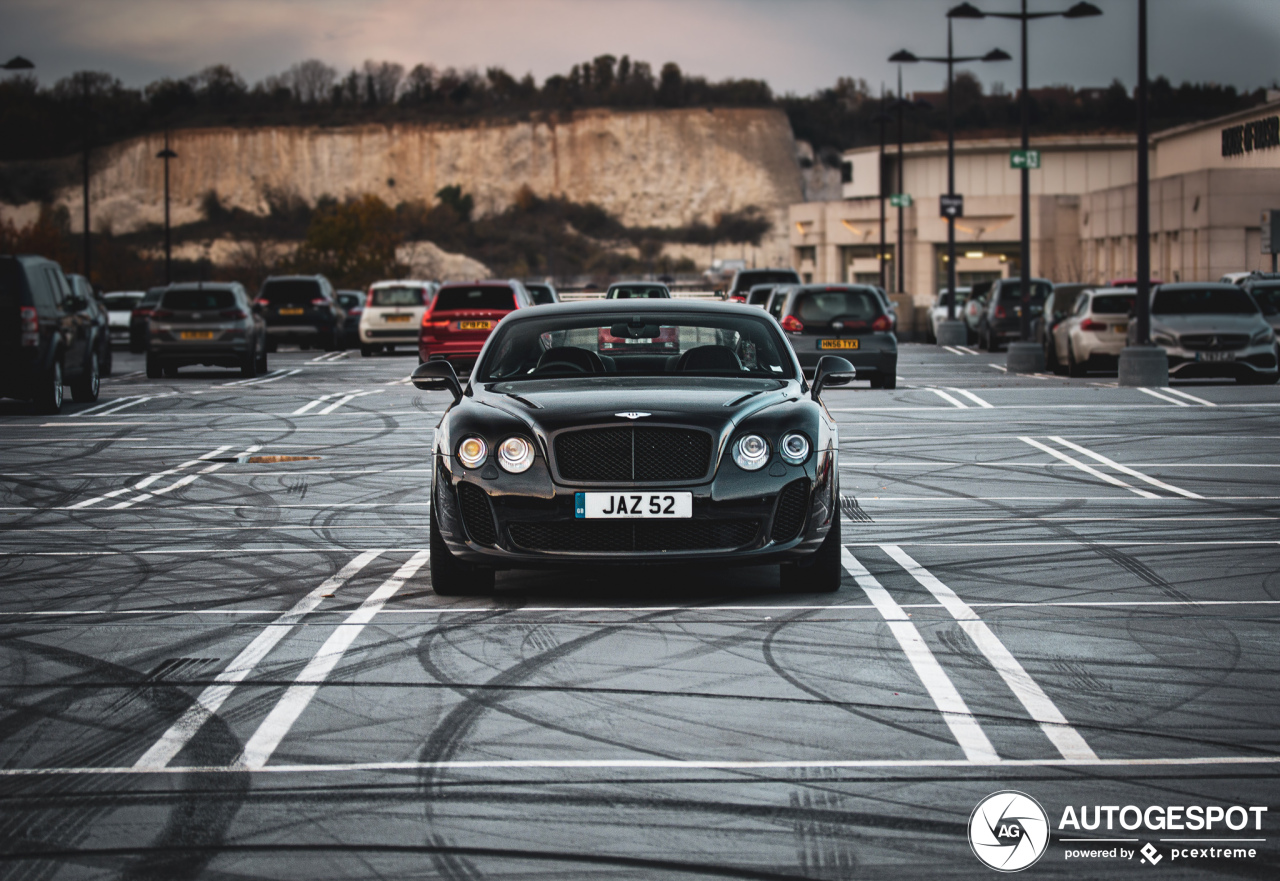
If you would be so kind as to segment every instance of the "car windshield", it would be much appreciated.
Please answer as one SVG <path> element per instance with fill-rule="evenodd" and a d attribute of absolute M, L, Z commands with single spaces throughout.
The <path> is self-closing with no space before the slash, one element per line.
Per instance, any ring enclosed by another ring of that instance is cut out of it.
<path fill-rule="evenodd" d="M 103 300 L 109 310 L 118 311 L 124 311 L 131 310 L 137 306 L 142 300 L 142 296 L 138 294 L 105 294 Z"/>
<path fill-rule="evenodd" d="M 506 286 L 489 285 L 476 287 L 472 286 L 443 288 L 436 294 L 433 311 L 473 310 L 512 311 L 515 307 L 513 290 Z"/>
<path fill-rule="evenodd" d="M 1170 315 L 1185 314 L 1257 314 L 1258 307 L 1249 296 L 1239 289 L 1228 288 L 1180 289 L 1168 289 L 1162 288 L 1157 290 L 1153 300 L 1151 310 L 1152 314 Z"/>
<path fill-rule="evenodd" d="M 163 308 L 175 311 L 210 311 L 233 308 L 236 304 L 236 298 L 232 291 L 224 289 L 179 289 L 168 291 L 163 297 L 161 304 Z"/>
<path fill-rule="evenodd" d="M 303 306 L 310 305 L 312 300 L 323 296 L 323 291 L 319 282 L 307 279 L 283 279 L 281 280 L 269 280 L 264 283 L 260 297 L 272 304 L 281 305 Z"/>
<path fill-rule="evenodd" d="M 705 375 L 727 377 L 795 378 L 789 348 L 766 316 L 757 317 L 706 313 L 651 313 L 632 315 L 609 312 L 592 315 L 553 316 L 514 322 L 498 330 L 475 374 L 481 382 L 502 382 L 613 373 L 634 376 Z"/>
<path fill-rule="evenodd" d="M 1255 285 L 1251 289 L 1251 293 L 1265 315 L 1280 315 L 1280 284 L 1260 286 Z"/>
<path fill-rule="evenodd" d="M 627 285 L 610 287 L 605 298 L 612 299 L 635 299 L 658 298 L 668 298 L 669 294 L 665 288 L 651 285 Z"/>
<path fill-rule="evenodd" d="M 427 296 L 426 289 L 416 286 L 388 286 L 372 288 L 372 305 L 379 307 L 414 307 L 423 305 Z"/>
<path fill-rule="evenodd" d="M 802 292 L 796 299 L 792 313 L 807 326 L 822 327 L 829 326 L 837 320 L 847 325 L 868 324 L 884 313 L 878 294 L 871 288 L 853 289 L 833 289 Z"/>
<path fill-rule="evenodd" d="M 1103 295 L 1094 297 L 1091 304 L 1091 312 L 1101 314 L 1127 314 L 1133 310 L 1136 298 L 1134 294 L 1122 295 Z"/>
<path fill-rule="evenodd" d="M 747 300 L 748 305 L 757 305 L 762 306 L 766 304 L 773 290 L 773 286 L 767 286 L 750 290 Z"/>

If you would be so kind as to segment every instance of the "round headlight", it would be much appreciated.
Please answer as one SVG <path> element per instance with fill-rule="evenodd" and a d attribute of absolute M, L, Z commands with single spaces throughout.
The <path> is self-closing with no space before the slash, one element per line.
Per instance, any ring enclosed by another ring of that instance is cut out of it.
<path fill-rule="evenodd" d="M 733 457 L 737 465 L 745 470 L 752 471 L 758 470 L 766 464 L 770 455 L 770 450 L 767 441 L 759 435 L 752 434 L 744 436 L 737 441 L 733 449 Z"/>
<path fill-rule="evenodd" d="M 780 442 L 780 455 L 787 462 L 797 466 L 807 460 L 810 452 L 810 445 L 807 437 L 798 432 L 792 432 L 785 435 Z"/>
<path fill-rule="evenodd" d="M 522 473 L 530 467 L 534 458 L 534 452 L 533 445 L 525 439 L 517 436 L 508 438 L 499 445 L 498 452 L 498 461 L 503 469 L 512 473 Z"/>
<path fill-rule="evenodd" d="M 486 443 L 482 438 L 475 436 L 470 436 L 463 439 L 458 448 L 458 458 L 465 467 L 474 468 L 481 464 L 486 458 L 488 452 Z"/>

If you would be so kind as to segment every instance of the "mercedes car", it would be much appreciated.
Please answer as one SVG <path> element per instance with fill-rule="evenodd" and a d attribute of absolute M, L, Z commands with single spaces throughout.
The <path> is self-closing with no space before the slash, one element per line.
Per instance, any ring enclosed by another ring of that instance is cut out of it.
<path fill-rule="evenodd" d="M 442 596 L 491 591 L 496 570 L 611 564 L 780 564 L 781 585 L 788 590 L 835 591 L 841 575 L 837 425 L 821 402 L 822 388 L 851 382 L 856 368 L 839 355 L 822 358 L 809 382 L 777 322 L 760 309 L 731 304 L 661 299 L 596 301 L 528 308 L 509 313 L 493 328 L 464 386 L 447 360 L 420 364 L 412 378 L 419 390 L 448 390 L 454 398 L 435 430 L 429 529 L 432 588 Z"/>

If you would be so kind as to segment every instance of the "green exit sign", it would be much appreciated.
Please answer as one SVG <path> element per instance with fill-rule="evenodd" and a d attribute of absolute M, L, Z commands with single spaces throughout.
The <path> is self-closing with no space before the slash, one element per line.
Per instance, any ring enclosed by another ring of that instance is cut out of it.
<path fill-rule="evenodd" d="M 1028 150 L 1012 150 L 1010 153 L 1010 167 L 1016 169 L 1039 169 L 1041 166 L 1041 157 L 1040 150 L 1030 149 Z"/>
<path fill-rule="evenodd" d="M 912 198 L 910 194 L 904 193 L 891 194 L 889 201 L 891 207 L 900 208 L 906 208 L 912 206 Z"/>

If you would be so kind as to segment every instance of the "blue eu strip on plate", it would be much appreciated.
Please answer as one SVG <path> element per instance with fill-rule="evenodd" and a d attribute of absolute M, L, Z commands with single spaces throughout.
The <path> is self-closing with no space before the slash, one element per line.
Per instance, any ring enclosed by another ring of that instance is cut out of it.
<path fill-rule="evenodd" d="M 580 519 L 585 519 L 585 493 L 581 492 L 577 492 L 575 495 L 575 518 Z"/>

